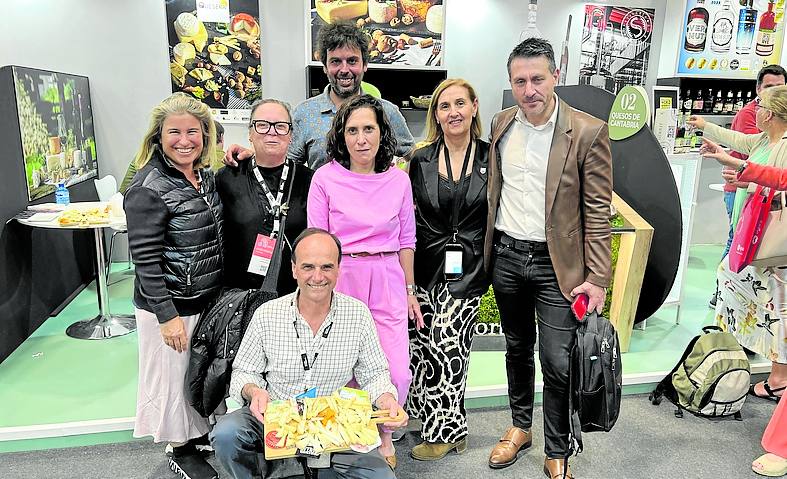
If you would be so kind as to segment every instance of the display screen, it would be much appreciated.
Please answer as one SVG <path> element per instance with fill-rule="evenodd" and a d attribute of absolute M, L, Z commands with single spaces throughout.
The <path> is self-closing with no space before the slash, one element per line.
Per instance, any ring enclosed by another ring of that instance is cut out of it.
<path fill-rule="evenodd" d="M 63 182 L 67 187 L 97 176 L 97 162 L 94 125 L 87 77 L 16 66 L 12 67 L 17 107 L 29 201 L 33 201 L 54 192 L 58 183 Z"/>

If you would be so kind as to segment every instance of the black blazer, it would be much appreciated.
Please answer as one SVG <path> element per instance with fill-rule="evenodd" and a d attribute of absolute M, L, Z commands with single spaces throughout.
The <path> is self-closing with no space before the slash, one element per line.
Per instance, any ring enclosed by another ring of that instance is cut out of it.
<path fill-rule="evenodd" d="M 440 282 L 445 282 L 444 274 L 445 246 L 452 238 L 451 220 L 452 212 L 441 210 L 438 200 L 439 171 L 438 167 L 439 153 L 443 143 L 436 142 L 415 151 L 410 162 L 410 175 L 416 210 L 416 222 L 415 281 L 417 285 L 428 290 Z M 461 206 L 458 224 L 458 241 L 463 247 L 463 275 L 459 280 L 449 282 L 449 291 L 455 298 L 466 299 L 483 294 L 488 287 L 489 282 L 483 266 L 483 251 L 487 211 L 487 176 L 489 143 L 476 138 L 472 170 L 465 200 Z"/>

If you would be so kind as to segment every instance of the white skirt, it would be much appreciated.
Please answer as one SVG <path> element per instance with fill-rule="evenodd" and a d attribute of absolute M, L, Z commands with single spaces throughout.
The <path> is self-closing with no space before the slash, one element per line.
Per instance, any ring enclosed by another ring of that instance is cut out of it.
<path fill-rule="evenodd" d="M 208 419 L 201 416 L 186 400 L 184 393 L 184 383 L 190 355 L 190 349 L 180 354 L 164 343 L 155 314 L 135 308 L 139 349 L 139 363 L 138 390 L 134 433 L 134 437 L 153 436 L 155 442 L 163 442 L 182 443 L 205 434 L 210 430 Z M 190 344 L 191 336 L 200 315 L 180 316 L 184 322 Z"/>

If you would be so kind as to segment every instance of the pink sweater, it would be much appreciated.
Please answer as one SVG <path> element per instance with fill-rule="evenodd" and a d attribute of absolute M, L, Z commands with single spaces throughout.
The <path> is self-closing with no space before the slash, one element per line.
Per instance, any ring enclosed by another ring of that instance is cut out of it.
<path fill-rule="evenodd" d="M 318 169 L 314 174 L 309 192 L 307 205 L 307 221 L 309 226 L 322 228 L 336 235 L 341 241 L 343 254 L 360 253 L 397 252 L 401 249 L 415 247 L 415 221 L 413 199 L 409 176 L 399 168 L 393 167 L 383 173 L 366 175 L 352 172 L 336 162 L 332 161 Z"/>

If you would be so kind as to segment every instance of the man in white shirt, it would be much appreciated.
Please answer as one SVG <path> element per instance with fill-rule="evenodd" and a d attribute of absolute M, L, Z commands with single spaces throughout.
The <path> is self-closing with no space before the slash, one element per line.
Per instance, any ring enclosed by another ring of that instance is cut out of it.
<path fill-rule="evenodd" d="M 284 477 L 302 473 L 301 466 L 293 459 L 266 461 L 262 456 L 262 446 L 265 436 L 263 425 L 268 401 L 288 399 L 309 391 L 318 396 L 325 396 L 346 385 L 353 377 L 380 409 L 389 409 L 392 417 L 403 415 L 403 420 L 392 420 L 383 425 L 396 428 L 406 424 L 407 416 L 397 402 L 397 389 L 391 384 L 387 361 L 380 344 L 371 314 L 363 302 L 334 291 L 339 271 L 341 247 L 337 238 L 324 230 L 309 227 L 293 243 L 292 270 L 299 287 L 295 292 L 264 304 L 255 313 L 246 331 L 233 364 L 230 393 L 243 407 L 220 420 L 211 434 L 216 456 L 224 468 L 237 479 L 277 476 Z M 366 454 L 350 452 L 332 454 L 329 468 L 339 477 L 364 478 L 394 478 L 393 471 L 376 450 Z"/>
<path fill-rule="evenodd" d="M 515 47 L 508 59 L 509 79 L 517 105 L 496 114 L 492 122 L 489 170 L 489 208 L 485 246 L 485 263 L 492 276 L 492 282 L 506 340 L 506 365 L 513 424 L 490 453 L 489 467 L 505 468 L 517 461 L 517 453 L 533 444 L 531 432 L 535 377 L 534 346 L 538 327 L 539 353 L 544 380 L 543 404 L 545 440 L 544 472 L 551 479 L 563 476 L 564 459 L 568 453 L 569 416 L 568 411 L 569 379 L 568 375 L 569 351 L 573 344 L 577 322 L 571 311 L 571 300 L 584 292 L 589 298 L 588 310 L 602 311 L 610 275 L 610 233 L 609 218 L 612 187 L 611 154 L 606 123 L 574 109 L 558 98 L 554 91 L 560 73 L 556 68 L 552 46 L 543 39 L 529 38 Z"/>

